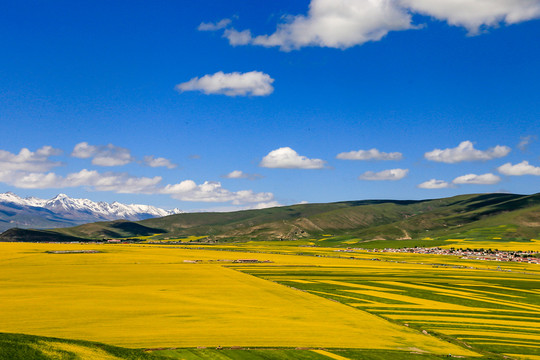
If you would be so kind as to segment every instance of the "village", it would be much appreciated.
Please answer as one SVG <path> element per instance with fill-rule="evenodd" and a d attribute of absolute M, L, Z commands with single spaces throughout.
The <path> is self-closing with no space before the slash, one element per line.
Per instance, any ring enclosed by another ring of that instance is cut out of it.
<path fill-rule="evenodd" d="M 469 249 L 451 248 L 429 247 L 415 247 L 411 248 L 392 248 L 376 249 L 350 248 L 334 251 L 341 252 L 352 252 L 357 251 L 379 253 L 411 253 L 420 254 L 443 255 L 448 255 L 459 256 L 463 259 L 478 260 L 485 260 L 507 262 L 519 262 L 533 264 L 540 264 L 540 253 L 532 251 L 501 251 L 497 249 Z"/>

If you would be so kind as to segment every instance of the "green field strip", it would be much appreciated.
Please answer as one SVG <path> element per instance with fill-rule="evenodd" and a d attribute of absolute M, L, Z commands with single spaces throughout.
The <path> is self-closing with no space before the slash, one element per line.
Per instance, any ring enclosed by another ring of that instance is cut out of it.
<path fill-rule="evenodd" d="M 513 340 L 492 338 L 486 337 L 482 337 L 484 338 L 475 338 L 471 340 L 466 340 L 469 342 L 484 342 L 482 341 L 490 342 L 494 342 L 502 344 L 507 343 L 511 344 L 524 345 L 532 345 L 539 346 L 538 342 L 534 341 L 523 341 Z"/>
<path fill-rule="evenodd" d="M 471 289 L 466 287 L 464 288 L 461 289 L 465 289 L 469 292 L 478 293 L 487 295 L 491 295 L 496 297 L 501 296 L 515 298 L 520 298 L 525 299 L 525 297 L 520 295 L 506 294 L 499 292 L 491 292 L 483 290 Z M 434 284 L 430 284 L 435 288 L 445 288 L 440 285 Z M 422 283 L 425 284 L 427 283 Z"/>
<path fill-rule="evenodd" d="M 325 297 L 329 298 L 339 297 L 337 298 L 351 299 L 357 301 L 362 301 L 366 303 L 367 304 L 377 304 L 377 302 L 374 302 L 366 299 L 362 299 L 355 297 L 326 292 L 311 290 L 306 290 L 310 293 L 317 295 L 322 295 Z"/>
<path fill-rule="evenodd" d="M 523 333 L 519 331 L 512 331 L 512 332 L 501 330 L 486 330 L 480 331 L 476 330 L 454 329 L 448 329 L 444 330 L 438 330 L 441 332 L 448 335 L 453 335 L 459 338 L 463 338 L 464 339 L 468 338 L 470 339 L 477 336 L 488 336 L 496 338 L 496 337 L 504 339 L 512 338 L 521 339 L 528 339 L 540 341 L 540 334 L 536 334 L 528 332 L 527 333 Z"/>
<path fill-rule="evenodd" d="M 431 315 L 427 316 L 421 315 L 385 315 L 388 317 L 396 320 L 419 321 L 436 321 L 443 322 L 454 321 L 458 321 L 469 324 L 469 323 L 473 324 L 481 322 L 484 324 L 511 325 L 519 326 L 523 326 L 535 328 L 540 328 L 540 322 L 538 322 L 538 319 L 530 319 L 530 321 L 516 320 L 516 318 L 510 319 L 493 318 L 479 317 L 451 316 Z"/>
<path fill-rule="evenodd" d="M 484 330 L 490 330 L 494 329 L 505 330 L 511 330 L 515 329 L 515 325 L 495 324 L 490 325 L 486 325 L 474 323 L 461 322 L 447 321 L 417 321 L 413 320 L 411 321 L 407 321 L 407 323 L 412 324 L 423 326 L 428 328 L 439 329 L 453 329 L 462 328 Z M 521 326 L 519 331 L 530 333 L 538 332 L 540 336 L 540 332 L 538 327 L 533 327 Z"/>
<path fill-rule="evenodd" d="M 407 287 L 415 289 L 425 290 L 440 294 L 446 296 L 476 301 L 486 303 L 501 305 L 505 305 L 511 307 L 521 308 L 525 309 L 530 310 L 540 311 L 540 306 L 519 303 L 506 300 L 492 300 L 488 298 L 481 296 L 472 296 L 466 292 L 441 288 L 434 289 L 430 287 L 422 285 L 409 284 L 405 283 L 398 283 L 394 281 L 389 281 L 384 283 L 393 284 L 397 286 Z"/>
<path fill-rule="evenodd" d="M 406 304 L 410 304 L 419 306 L 435 308 L 439 309 L 460 310 L 470 310 L 470 307 L 460 305 L 437 301 L 416 297 L 398 294 L 388 293 L 377 291 L 350 290 L 346 290 L 347 292 L 351 292 L 374 298 L 386 299 L 390 300 L 399 301 Z M 386 302 L 385 300 L 380 302 Z"/>
<path fill-rule="evenodd" d="M 527 360 L 540 360 L 540 355 L 521 354 L 505 353 L 503 354 L 505 355 L 512 358 L 519 358 Z"/>
<path fill-rule="evenodd" d="M 508 290 L 518 292 L 524 292 L 533 294 L 538 295 L 540 295 L 540 289 L 522 289 L 507 287 L 494 285 L 490 285 L 487 287 L 505 290 Z M 473 285 L 471 286 L 475 286 L 477 285 Z"/>
<path fill-rule="evenodd" d="M 404 310 L 399 310 L 385 309 L 380 311 L 386 315 L 421 315 L 425 316 L 434 315 L 439 315 L 443 316 L 446 315 L 450 315 L 460 317 L 464 317 L 471 316 L 483 318 L 492 318 L 496 319 L 498 318 L 505 319 L 509 320 L 518 318 L 527 321 L 540 321 L 540 314 L 537 312 L 531 312 L 527 313 L 521 312 L 514 313 L 513 311 L 504 311 L 506 312 L 510 312 L 513 314 L 498 314 L 503 311 L 496 310 L 497 314 L 494 314 L 487 312 L 480 313 L 474 310 L 466 311 L 461 311 L 458 313 L 450 311 L 441 311 L 438 309 L 434 309 L 430 311 L 426 309 L 423 309 L 419 311 L 415 310 L 408 311 Z"/>
<path fill-rule="evenodd" d="M 488 326 L 479 324 L 453 323 L 435 322 L 431 322 L 411 321 L 409 323 L 443 332 L 447 330 L 457 331 L 458 330 L 467 331 L 472 330 L 480 332 L 489 331 L 504 333 L 505 332 L 512 332 L 516 334 L 532 335 L 536 335 L 540 336 L 540 331 L 536 328 L 531 328 L 527 327 L 517 328 L 513 326 L 507 325 L 492 325 Z"/>
<path fill-rule="evenodd" d="M 348 288 L 358 288 L 367 290 L 386 291 L 390 291 L 403 292 L 406 290 L 383 287 L 379 287 L 367 285 L 348 282 L 339 281 L 331 280 L 320 280 L 317 282 L 326 284 L 335 285 Z"/>

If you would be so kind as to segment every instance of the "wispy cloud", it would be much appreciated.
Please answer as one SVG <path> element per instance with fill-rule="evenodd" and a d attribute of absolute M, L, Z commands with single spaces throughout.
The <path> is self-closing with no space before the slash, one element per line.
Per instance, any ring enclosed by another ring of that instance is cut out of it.
<path fill-rule="evenodd" d="M 91 145 L 87 142 L 83 142 L 76 144 L 71 154 L 73 157 L 86 159 L 87 158 L 92 158 L 92 164 L 94 165 L 110 167 L 115 166 L 120 166 L 128 164 L 135 160 L 131 155 L 130 149 L 116 146 L 112 144 L 104 145 Z"/>
<path fill-rule="evenodd" d="M 535 167 L 537 166 L 530 165 L 528 161 L 523 161 L 515 165 L 513 165 L 509 162 L 497 168 L 498 172 L 505 175 L 514 176 L 533 175 L 540 176 L 540 167 Z"/>
<path fill-rule="evenodd" d="M 346 152 L 339 153 L 336 157 L 337 159 L 348 160 L 401 160 L 403 157 L 402 153 L 398 152 L 392 152 L 390 153 L 382 152 L 374 148 L 369 150 L 361 150 Z"/>
<path fill-rule="evenodd" d="M 417 187 L 419 188 L 426 189 L 436 189 L 449 188 L 454 187 L 452 184 L 447 182 L 443 180 L 432 179 L 418 185 Z"/>
<path fill-rule="evenodd" d="M 265 96 L 271 94 L 274 89 L 272 85 L 274 81 L 269 75 L 259 71 L 254 71 L 243 73 L 238 72 L 226 73 L 221 71 L 214 74 L 193 78 L 186 82 L 177 85 L 176 88 L 179 92 L 194 91 L 199 91 L 205 94 L 220 94 L 228 96 Z"/>
<path fill-rule="evenodd" d="M 151 167 L 165 167 L 169 169 L 173 169 L 177 167 L 178 165 L 173 163 L 169 160 L 165 158 L 161 157 L 155 157 L 151 155 L 143 157 L 143 164 L 144 164 Z"/>
<path fill-rule="evenodd" d="M 443 150 L 439 149 L 435 149 L 432 151 L 424 153 L 424 157 L 428 160 L 437 162 L 452 163 L 457 163 L 465 161 L 482 161 L 489 160 L 506 156 L 511 151 L 510 147 L 498 145 L 484 151 L 475 149 L 473 143 L 470 141 L 463 141 L 455 148 L 448 148 Z"/>
<path fill-rule="evenodd" d="M 360 180 L 379 181 L 394 181 L 402 179 L 407 176 L 409 169 L 401 169 L 391 169 L 378 172 L 368 171 L 358 177 Z"/>
<path fill-rule="evenodd" d="M 200 31 L 215 31 L 226 28 L 227 26 L 231 24 L 231 19 L 227 18 L 226 18 L 214 23 L 210 22 L 204 23 L 206 22 L 203 22 L 199 25 L 197 29 Z"/>
<path fill-rule="evenodd" d="M 521 151 L 526 151 L 530 143 L 531 143 L 537 140 L 537 136 L 533 135 L 530 135 L 526 136 L 522 136 L 520 137 L 520 141 L 517 146 Z"/>
<path fill-rule="evenodd" d="M 482 175 L 470 174 L 460 176 L 451 181 L 455 184 L 470 184 L 485 185 L 496 184 L 502 179 L 498 176 L 491 173 L 487 173 Z"/>
<path fill-rule="evenodd" d="M 325 167 L 326 161 L 319 159 L 310 159 L 305 156 L 299 155 L 296 151 L 289 147 L 282 147 L 272 151 L 263 158 L 259 165 L 259 166 L 267 168 L 276 168 L 299 169 L 321 169 Z"/>
<path fill-rule="evenodd" d="M 235 170 L 221 177 L 224 177 L 222 178 L 235 179 L 243 179 L 254 180 L 262 178 L 263 176 L 259 174 L 253 174 L 245 173 L 239 170 Z"/>

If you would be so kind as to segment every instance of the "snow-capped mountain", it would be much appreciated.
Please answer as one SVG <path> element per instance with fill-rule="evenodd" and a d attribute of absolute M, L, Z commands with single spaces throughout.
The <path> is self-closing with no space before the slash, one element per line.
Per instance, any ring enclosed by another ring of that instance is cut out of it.
<path fill-rule="evenodd" d="M 110 203 L 104 202 L 97 202 L 87 199 L 74 199 L 64 194 L 60 194 L 49 200 L 32 197 L 22 198 L 11 192 L 0 193 L 0 232 L 12 227 L 33 228 L 49 228 L 71 226 L 91 222 L 123 219 L 133 221 L 182 213 L 180 209 L 167 210 L 147 205 L 132 204 L 128 205 L 117 202 Z"/>

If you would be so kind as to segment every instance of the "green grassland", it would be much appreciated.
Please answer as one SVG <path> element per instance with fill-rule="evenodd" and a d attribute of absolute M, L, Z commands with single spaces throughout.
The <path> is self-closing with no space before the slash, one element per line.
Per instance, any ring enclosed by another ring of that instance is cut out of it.
<path fill-rule="evenodd" d="M 335 359 L 337 354 L 342 359 L 359 360 L 412 359 L 429 360 L 448 359 L 445 355 L 424 354 L 407 351 L 345 349 L 298 349 L 276 348 L 251 348 L 245 349 L 218 348 L 154 349 L 131 349 L 94 342 L 19 334 L 0 333 L 0 359 L 5 360 L 175 360 L 179 359 L 186 360 L 324 360 Z"/>

